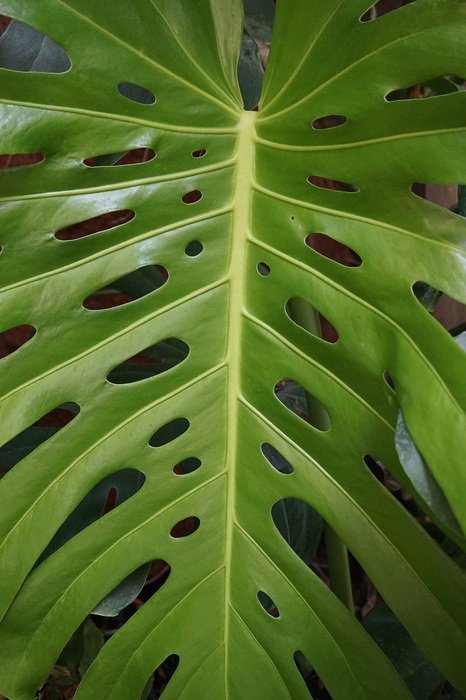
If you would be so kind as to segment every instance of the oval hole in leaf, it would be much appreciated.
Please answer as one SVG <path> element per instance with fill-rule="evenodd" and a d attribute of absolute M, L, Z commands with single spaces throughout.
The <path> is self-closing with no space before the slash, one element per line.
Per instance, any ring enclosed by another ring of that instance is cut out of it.
<path fill-rule="evenodd" d="M 449 76 L 441 76 L 420 84 L 413 85 L 405 88 L 398 88 L 391 91 L 385 95 L 385 100 L 389 102 L 420 98 L 425 99 L 429 99 L 433 97 L 458 91 L 458 85 L 451 80 Z M 458 78 L 458 84 L 464 83 L 463 78 Z"/>
<path fill-rule="evenodd" d="M 78 239 L 117 227 L 130 221 L 136 216 L 134 210 L 125 209 L 115 211 L 107 212 L 91 218 L 65 227 L 59 230 L 55 234 L 55 238 L 59 240 L 66 241 Z"/>
<path fill-rule="evenodd" d="M 315 556 L 321 540 L 323 527 L 323 520 L 319 513 L 303 500 L 294 498 L 285 498 L 274 503 L 271 510 L 271 514 L 274 525 L 287 544 L 308 567 Z"/>
<path fill-rule="evenodd" d="M 171 442 L 186 432 L 190 428 L 190 423 L 188 419 L 184 417 L 177 418 L 165 424 L 156 431 L 149 440 L 149 445 L 153 447 L 160 447 Z"/>
<path fill-rule="evenodd" d="M 29 324 L 23 324 L 8 329 L 0 333 L 0 359 L 5 357 L 15 352 L 33 338 L 36 333 L 36 328 Z"/>
<path fill-rule="evenodd" d="M 0 477 L 8 471 L 34 450 L 45 442 L 69 423 L 79 414 L 80 408 L 77 403 L 72 402 L 64 404 L 61 404 L 52 410 L 45 414 L 34 423 L 0 447 Z"/>
<path fill-rule="evenodd" d="M 24 153 L 4 154 L 0 154 L 0 169 L 16 168 L 38 164 L 45 160 L 45 155 L 39 151 L 34 153 Z"/>
<path fill-rule="evenodd" d="M 202 198 L 202 192 L 199 190 L 193 190 L 188 192 L 182 196 L 182 202 L 185 204 L 190 205 L 199 202 Z"/>
<path fill-rule="evenodd" d="M 293 297 L 288 300 L 285 307 L 286 313 L 291 321 L 307 332 L 328 342 L 333 343 L 337 342 L 339 335 L 334 326 L 318 311 L 308 302 L 300 297 Z M 320 333 L 310 329 L 305 321 L 308 316 L 312 318 L 314 323 L 319 325 Z M 326 331 L 325 335 L 321 332 L 324 322 Z"/>
<path fill-rule="evenodd" d="M 259 262 L 257 265 L 257 270 L 259 274 L 263 277 L 265 277 L 269 275 L 271 271 L 270 267 L 267 263 L 263 262 Z"/>
<path fill-rule="evenodd" d="M 168 273 L 166 269 L 160 266 L 148 265 L 137 269 L 87 296 L 82 305 L 86 308 L 92 310 L 101 310 L 123 305 L 130 303 L 147 295 L 155 291 L 164 285 L 168 278 Z"/>
<path fill-rule="evenodd" d="M 368 22 L 373 21 L 384 15 L 403 7 L 403 0 L 392 0 L 388 2 L 385 0 L 378 0 L 374 3 L 360 16 L 360 22 Z M 411 0 L 411 3 L 417 1 L 415 0 Z"/>
<path fill-rule="evenodd" d="M 359 192 L 359 188 L 353 184 L 340 181 L 333 179 L 313 175 L 309 175 L 307 179 L 308 183 L 318 188 L 323 189 L 342 192 L 351 193 Z"/>
<path fill-rule="evenodd" d="M 199 528 L 200 524 L 200 520 L 195 516 L 191 516 L 182 520 L 177 523 L 171 528 L 170 535 L 173 538 L 178 539 L 186 537 L 194 533 Z"/>
<path fill-rule="evenodd" d="M 261 606 L 271 617 L 276 618 L 280 618 L 280 613 L 278 608 L 274 602 L 268 594 L 261 590 L 257 592 L 257 598 Z"/>
<path fill-rule="evenodd" d="M 13 19 L 7 18 L 11 20 L 5 30 L 0 37 L 0 67 L 15 71 L 45 73 L 65 73 L 71 68 L 71 62 L 69 56 L 53 39 L 30 25 Z"/>
<path fill-rule="evenodd" d="M 185 249 L 185 254 L 190 257 L 195 257 L 202 253 L 203 249 L 203 245 L 200 241 L 196 240 L 192 240 L 194 241 L 189 242 Z"/>
<path fill-rule="evenodd" d="M 262 453 L 271 466 L 277 471 L 283 474 L 290 474 L 294 472 L 294 469 L 291 465 L 283 456 L 278 450 L 268 443 L 263 443 L 261 446 Z"/>
<path fill-rule="evenodd" d="M 193 158 L 201 158 L 205 156 L 207 152 L 207 150 L 203 148 L 198 150 L 193 151 L 191 155 L 192 155 Z"/>
<path fill-rule="evenodd" d="M 125 81 L 119 83 L 117 87 L 120 94 L 124 97 L 130 100 L 141 104 L 150 105 L 155 103 L 156 99 L 155 95 L 148 89 L 139 85 L 129 82 L 123 82 Z"/>
<path fill-rule="evenodd" d="M 344 124 L 348 121 L 346 116 L 342 115 L 326 115 L 313 120 L 312 123 L 312 128 L 318 130 L 332 129 Z"/>
<path fill-rule="evenodd" d="M 189 457 L 184 459 L 178 463 L 173 467 L 173 473 L 179 476 L 189 474 L 197 470 L 202 464 L 201 460 L 195 457 Z"/>
<path fill-rule="evenodd" d="M 107 167 L 112 166 L 117 167 L 127 165 L 141 164 L 142 163 L 149 162 L 155 158 L 157 154 L 153 149 L 145 147 L 141 147 L 126 151 L 104 154 L 87 158 L 82 162 L 88 167 Z"/>
<path fill-rule="evenodd" d="M 324 432 L 329 430 L 331 425 L 329 414 L 321 402 L 307 391 L 302 385 L 292 379 L 286 378 L 276 383 L 274 387 L 274 392 L 277 399 L 290 411 L 302 420 L 320 431 Z"/>
<path fill-rule="evenodd" d="M 185 360 L 189 353 L 189 346 L 182 341 L 176 338 L 170 338 L 159 342 L 149 347 L 112 369 L 107 376 L 109 382 L 115 384 L 127 384 L 143 380 L 163 373 L 173 368 Z"/>
<path fill-rule="evenodd" d="M 160 698 L 160 697 L 174 674 L 179 664 L 180 657 L 176 654 L 171 654 L 160 664 L 149 679 L 139 700 L 150 700 L 153 698 Z"/>
<path fill-rule="evenodd" d="M 117 471 L 104 478 L 90 490 L 63 523 L 41 556 L 39 562 L 47 557 L 57 550 L 73 537 L 90 525 L 106 515 L 136 494 L 142 487 L 146 479 L 145 475 L 137 469 L 131 468 L 125 468 Z"/>
<path fill-rule="evenodd" d="M 352 249 L 326 234 L 320 233 L 311 233 L 306 236 L 305 241 L 306 245 L 321 255 L 341 265 L 349 267 L 357 267 L 361 265 L 362 261 L 360 256 Z"/>

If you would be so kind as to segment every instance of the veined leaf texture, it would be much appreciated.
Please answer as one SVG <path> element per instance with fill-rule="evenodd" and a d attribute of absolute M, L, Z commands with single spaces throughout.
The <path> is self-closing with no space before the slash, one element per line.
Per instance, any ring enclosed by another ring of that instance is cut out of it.
<path fill-rule="evenodd" d="M 401 677 L 360 623 L 318 575 L 292 551 L 273 522 L 272 508 L 284 499 L 299 499 L 313 508 L 351 552 L 414 641 L 452 685 L 466 693 L 464 574 L 370 472 L 364 458 L 371 454 L 404 483 L 393 440 L 398 410 L 463 530 L 466 522 L 464 351 L 417 300 L 412 288 L 419 280 L 465 303 L 465 222 L 461 217 L 416 196 L 410 189 L 414 182 L 465 183 L 466 93 L 457 90 L 426 99 L 385 99 L 386 95 L 445 76 L 466 75 L 466 3 L 459 0 L 419 0 L 377 17 L 366 0 L 278 0 L 271 53 L 258 112 L 244 112 L 236 78 L 244 15 L 240 0 L 0 0 L 0 12 L 47 35 L 43 51 L 61 50 L 60 69 L 50 73 L 40 64 L 0 68 L 1 153 L 14 158 L 0 175 L 0 329 L 33 328 L 26 342 L 1 360 L 0 441 L 5 446 L 58 407 L 73 419 L 22 453 L 0 482 L 0 690 L 11 700 L 33 699 L 74 631 L 119 583 L 158 560 L 169 574 L 161 587 L 106 643 L 84 677 L 75 697 L 80 700 L 139 700 L 154 669 L 170 656 L 179 663 L 163 694 L 169 700 L 305 699 L 311 696 L 297 666 L 303 656 L 335 700 L 413 697 Z M 98 484 L 124 472 L 137 480 L 115 507 L 60 545 L 55 533 Z M 330 259 L 311 244 L 316 233 L 346 246 L 355 264 Z M 337 334 L 319 337 L 317 309 Z M 121 297 L 110 309 L 101 299 L 110 290 Z M 280 394 L 282 387 L 297 387 L 298 397 Z M 31 161 L 18 159 L 18 154 L 40 154 Z M 302 397 L 310 415 L 296 409 Z"/>

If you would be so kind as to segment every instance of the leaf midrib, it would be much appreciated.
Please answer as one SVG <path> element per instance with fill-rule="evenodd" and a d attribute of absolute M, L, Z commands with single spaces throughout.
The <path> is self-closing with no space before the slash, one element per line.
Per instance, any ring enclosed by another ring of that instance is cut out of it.
<path fill-rule="evenodd" d="M 225 581 L 225 698 L 229 697 L 228 679 L 231 591 L 230 586 L 235 510 L 236 471 L 238 432 L 238 416 L 241 363 L 242 313 L 244 302 L 246 279 L 246 250 L 250 233 L 250 213 L 253 189 L 255 148 L 255 126 L 256 112 L 246 111 L 241 114 L 238 126 L 237 166 L 233 201 L 233 224 L 231 234 L 231 248 L 229 272 L 230 288 L 227 346 L 228 350 L 227 360 L 228 372 L 227 405 L 227 496 L 226 500 Z"/>

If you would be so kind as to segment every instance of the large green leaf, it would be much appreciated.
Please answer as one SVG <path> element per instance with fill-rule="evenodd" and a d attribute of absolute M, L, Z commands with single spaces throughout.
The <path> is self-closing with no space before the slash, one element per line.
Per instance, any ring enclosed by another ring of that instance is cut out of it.
<path fill-rule="evenodd" d="M 271 507 L 286 498 L 305 500 L 345 542 L 420 649 L 457 688 L 466 690 L 464 574 L 369 472 L 362 457 L 372 454 L 403 480 L 393 443 L 398 409 L 463 530 L 466 523 L 464 352 L 419 303 L 411 288 L 419 280 L 465 303 L 464 279 L 466 227 L 463 219 L 410 193 L 413 182 L 465 183 L 465 93 L 457 92 L 422 100 L 384 101 L 384 94 L 447 75 L 464 75 L 466 62 L 466 4 L 458 0 L 419 0 L 371 21 L 360 22 L 369 0 L 279 0 L 260 112 L 243 112 L 236 74 L 243 22 L 240 0 L 40 0 L 0 0 L 0 11 L 43 32 L 70 55 L 71 70 L 60 74 L 0 70 L 1 153 L 45 153 L 43 163 L 4 171 L 1 176 L 1 330 L 29 323 L 38 329 L 33 339 L 2 361 L 1 441 L 4 445 L 56 406 L 73 401 L 82 408 L 76 419 L 14 466 L 1 481 L 0 690 L 13 700 L 32 699 L 76 628 L 123 579 L 154 559 L 166 560 L 172 569 L 163 587 L 106 643 L 82 681 L 78 700 L 140 698 L 154 669 L 171 654 L 181 659 L 164 695 L 168 698 L 309 698 L 294 658 L 301 651 L 335 699 L 411 697 L 401 677 L 349 610 L 293 552 L 272 522 Z M 37 560 L 71 512 L 105 477 L 128 467 L 146 475 L 142 489 L 74 536 L 34 568 Z M 156 264 L 168 271 L 168 280 L 153 292 L 117 308 L 90 310 L 81 304 L 90 295 L 135 270 Z M 189 356 L 154 376 L 123 384 L 107 380 L 109 373 L 134 355 L 171 338 L 189 345 Z M 105 213 L 133 209 L 132 221 L 74 240 L 57 240 L 54 232 Z M 322 232 L 355 250 L 363 260 L 359 268 L 340 265 L 305 245 L 311 232 Z M 285 378 L 305 387 L 311 412 L 309 423 L 277 399 L 273 388 Z M 307 331 L 309 324 L 290 299 L 309 302 L 335 326 L 340 338 L 332 344 Z M 158 157 L 143 164 L 88 167 L 85 158 L 151 147 Z M 159 428 L 185 417 L 190 427 L 171 440 L 148 442 Z M 278 450 L 294 471 L 277 471 L 260 449 L 265 443 Z M 201 526 L 188 537 L 172 536 L 174 525 L 194 516 Z M 337 128 L 315 128 L 314 120 L 330 115 L 343 115 L 348 121 Z M 183 475 L 174 466 L 195 456 L 202 466 Z M 316 186 L 330 179 L 353 185 L 337 191 Z M 193 240 L 204 246 L 198 256 L 184 253 Z M 393 377 L 396 393 L 383 380 L 385 370 Z M 264 610 L 264 593 L 275 607 Z"/>

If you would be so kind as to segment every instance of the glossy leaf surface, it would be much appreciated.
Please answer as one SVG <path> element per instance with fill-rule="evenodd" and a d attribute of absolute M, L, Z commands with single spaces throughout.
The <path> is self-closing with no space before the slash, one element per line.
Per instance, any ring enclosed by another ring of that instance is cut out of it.
<path fill-rule="evenodd" d="M 411 696 L 394 667 L 353 615 L 290 548 L 272 521 L 272 506 L 285 498 L 305 500 L 345 542 L 424 655 L 457 687 L 465 692 L 465 576 L 369 472 L 362 458 L 371 453 L 401 477 L 393 441 L 398 409 L 464 531 L 466 523 L 464 350 L 428 315 L 411 290 L 421 280 L 464 303 L 465 221 L 411 194 L 412 182 L 465 183 L 465 94 L 460 91 L 425 100 L 384 101 L 388 92 L 444 75 L 463 75 L 466 61 L 466 4 L 452 0 L 419 0 L 372 21 L 361 22 L 368 0 L 278 0 L 272 49 L 259 112 L 244 112 L 236 77 L 243 22 L 240 0 L 137 0 L 115 4 L 105 0 L 0 0 L 0 11 L 43 32 L 69 55 L 72 69 L 60 75 L 0 70 L 1 153 L 45 153 L 44 162 L 1 172 L 0 244 L 1 316 L 4 330 L 28 323 L 38 329 L 32 340 L 1 361 L 0 441 L 4 445 L 58 404 L 74 402 L 82 409 L 73 422 L 27 455 L 0 481 L 0 649 L 0 690 L 13 700 L 33 699 L 71 636 L 87 616 L 122 580 L 157 558 L 172 567 L 167 581 L 103 647 L 75 694 L 78 700 L 139 700 L 154 669 L 174 654 L 179 663 L 164 693 L 165 698 L 297 699 L 310 697 L 293 657 L 299 649 L 335 700 Z M 34 568 L 35 563 L 69 515 L 103 479 L 123 469 L 137 469 L 146 479 L 132 497 L 75 535 Z M 95 311 L 82 306 L 89 295 L 149 264 L 163 267 L 169 278 L 153 292 L 117 307 Z M 172 339 L 188 348 L 182 360 L 113 384 L 111 371 Z M 296 298 L 320 311 L 339 334 L 337 342 L 327 342 L 287 316 L 287 302 Z M 57 240 L 55 232 L 107 212 L 135 211 L 132 220 L 73 240 Z M 321 232 L 357 251 L 363 263 L 356 267 L 339 264 L 305 244 L 311 233 Z M 280 402 L 273 388 L 290 378 L 313 398 L 309 421 Z M 158 157 L 122 167 L 84 165 L 94 154 L 117 154 L 151 148 Z M 182 418 L 190 427 L 159 445 L 150 442 L 159 429 Z M 280 452 L 293 471 L 277 471 L 260 450 L 265 442 Z M 334 128 L 312 128 L 315 120 L 335 115 L 347 118 Z M 178 474 L 175 466 L 192 457 L 201 463 L 194 471 Z M 259 591 L 271 599 L 280 615 L 272 615 L 260 604 Z M 325 425 L 312 414 L 312 404 L 325 410 Z M 394 380 L 396 395 L 382 379 L 387 369 Z M 194 240 L 203 245 L 198 255 L 185 253 Z M 180 530 L 182 523 L 199 521 L 196 531 Z"/>

